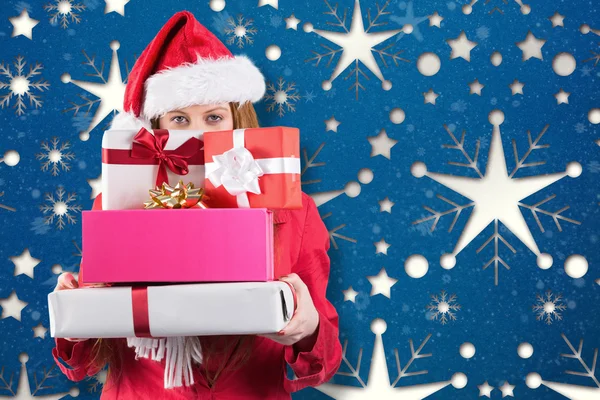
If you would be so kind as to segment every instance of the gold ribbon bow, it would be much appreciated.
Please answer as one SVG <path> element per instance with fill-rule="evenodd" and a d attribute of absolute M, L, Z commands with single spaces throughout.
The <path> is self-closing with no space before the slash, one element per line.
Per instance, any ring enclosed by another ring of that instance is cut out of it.
<path fill-rule="evenodd" d="M 189 183 L 186 185 L 180 180 L 176 186 L 172 187 L 168 183 L 163 182 L 162 186 L 152 190 L 149 190 L 150 195 L 150 199 L 144 203 L 144 208 L 149 209 L 162 208 L 169 209 L 192 208 L 207 208 L 203 201 L 207 199 L 202 188 L 195 188 L 193 183 Z"/>

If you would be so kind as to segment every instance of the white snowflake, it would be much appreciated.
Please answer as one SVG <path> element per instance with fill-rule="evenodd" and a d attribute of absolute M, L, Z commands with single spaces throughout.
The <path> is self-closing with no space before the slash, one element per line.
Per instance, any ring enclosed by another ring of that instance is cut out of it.
<path fill-rule="evenodd" d="M 98 103 L 99 104 L 93 117 L 86 130 L 80 133 L 81 140 L 87 140 L 91 131 L 110 114 L 123 111 L 123 102 L 127 80 L 130 70 L 128 63 L 125 61 L 125 68 L 127 75 L 125 79 L 122 78 L 118 52 L 121 44 L 117 41 L 113 41 L 109 44 L 112 51 L 112 57 L 108 74 L 108 78 L 105 78 L 104 69 L 105 65 L 104 61 L 97 67 L 95 56 L 90 57 L 85 51 L 82 51 L 86 60 L 83 64 L 91 68 L 95 73 L 86 75 L 101 79 L 102 83 L 90 82 L 78 80 L 72 80 L 69 74 L 62 75 L 61 80 L 65 83 L 71 83 L 83 89 L 97 98 L 91 99 L 84 95 L 79 96 L 84 102 L 80 104 L 71 101 L 72 107 L 63 112 L 74 111 L 74 117 L 78 116 L 79 111 L 84 110 L 84 119 L 87 118 L 93 106 Z"/>
<path fill-rule="evenodd" d="M 431 295 L 431 301 L 427 308 L 429 311 L 433 321 L 439 320 L 441 324 L 445 325 L 450 321 L 454 321 L 457 319 L 456 314 L 462 307 L 457 303 L 457 296 L 453 294 L 449 296 L 444 290 L 438 295 Z"/>
<path fill-rule="evenodd" d="M 513 147 L 515 166 L 509 174 L 500 133 L 500 126 L 504 120 L 504 114 L 497 109 L 490 113 L 489 119 L 493 129 L 485 173 L 480 169 L 478 160 L 479 156 L 480 142 L 476 143 L 474 155 L 468 154 L 465 145 L 465 130 L 459 140 L 448 126 L 443 126 L 453 142 L 442 147 L 459 151 L 467 162 L 447 162 L 451 165 L 472 170 L 476 177 L 429 172 L 423 162 L 415 162 L 410 170 L 416 178 L 420 178 L 425 176 L 471 200 L 470 204 L 460 205 L 439 195 L 436 197 L 453 206 L 450 210 L 440 211 L 424 206 L 431 215 L 413 222 L 417 224 L 433 220 L 432 231 L 436 228 L 438 221 L 446 215 L 455 215 L 448 231 L 451 232 L 463 210 L 474 207 L 453 251 L 442 256 L 440 262 L 445 269 L 452 269 L 456 263 L 456 256 L 475 239 L 493 222 L 494 232 L 477 251 L 478 254 L 491 243 L 494 247 L 494 255 L 482 268 L 486 269 L 493 264 L 495 272 L 495 284 L 498 285 L 498 274 L 499 266 L 510 269 L 508 265 L 499 255 L 499 245 L 503 243 L 513 254 L 517 252 L 501 234 L 500 223 L 513 234 L 537 256 L 537 264 L 541 269 L 549 268 L 552 264 L 552 255 L 540 251 L 520 209 L 529 209 L 542 232 L 545 232 L 539 217 L 543 215 L 551 217 L 555 223 L 558 230 L 562 231 L 561 221 L 579 225 L 580 222 L 561 215 L 570 207 L 565 206 L 555 211 L 548 211 L 540 207 L 557 197 L 553 194 L 532 205 L 525 204 L 521 201 L 567 176 L 575 178 L 581 174 L 582 168 L 578 162 L 568 163 L 565 171 L 551 174 L 529 176 L 516 178 L 515 174 L 523 169 L 545 164 L 545 161 L 528 161 L 533 151 L 549 147 L 539 142 L 548 129 L 547 124 L 535 139 L 527 131 L 528 149 L 524 154 L 519 154 L 517 142 L 513 140 Z"/>
<path fill-rule="evenodd" d="M 509 0 L 485 0 L 485 6 L 492 7 L 488 14 L 493 14 L 495 13 L 504 14 L 504 10 L 500 8 L 500 2 L 504 3 L 505 5 L 509 3 Z M 512 2 L 516 3 L 519 7 L 520 12 L 524 15 L 528 15 L 531 11 L 531 6 L 524 4 L 522 0 L 512 0 Z M 473 10 L 473 6 L 477 3 L 483 0 L 470 0 L 468 4 L 464 5 L 462 8 L 462 12 L 466 15 L 471 14 Z M 490 2 L 493 2 L 492 6 L 488 6 Z"/>
<path fill-rule="evenodd" d="M 81 20 L 79 12 L 86 10 L 86 6 L 81 3 L 74 4 L 72 0 L 54 0 L 54 3 L 50 3 L 44 6 L 44 8 L 50 15 L 50 23 L 54 25 L 60 22 L 62 28 L 64 29 L 68 28 L 70 22 L 79 23 Z"/>
<path fill-rule="evenodd" d="M 66 141 L 59 146 L 60 140 L 58 137 L 53 137 L 49 143 L 45 141 L 41 143 L 42 153 L 36 154 L 36 158 L 41 161 L 42 161 L 41 170 L 45 172 L 50 170 L 53 176 L 57 176 L 61 170 L 64 171 L 70 171 L 70 166 L 69 161 L 73 160 L 76 154 L 67 151 L 70 147 L 69 141 Z"/>
<path fill-rule="evenodd" d="M 33 82 L 31 78 L 35 76 L 40 75 L 43 68 L 42 64 L 36 62 L 35 67 L 29 66 L 29 72 L 24 74 L 26 63 L 23 56 L 18 55 L 15 59 L 13 65 L 15 72 L 11 72 L 10 64 L 0 63 L 0 75 L 7 78 L 9 82 L 4 82 L 0 81 L 0 89 L 7 89 L 10 91 L 5 95 L 0 97 L 0 109 L 6 106 L 10 106 L 10 102 L 13 97 L 16 97 L 16 102 L 14 106 L 15 112 L 19 116 L 25 114 L 26 104 L 24 100 L 28 100 L 30 106 L 34 105 L 36 109 L 41 107 L 43 102 L 40 100 L 39 95 L 33 94 L 31 90 L 35 89 L 41 92 L 48 88 L 50 84 L 43 79 Z"/>
<path fill-rule="evenodd" d="M 532 306 L 533 312 L 537 314 L 537 320 L 539 321 L 544 320 L 547 325 L 549 325 L 556 321 L 562 320 L 562 314 L 566 309 L 562 295 L 554 295 L 551 290 L 548 290 L 545 295 L 537 295 L 537 302 Z"/>
<path fill-rule="evenodd" d="M 267 93 L 265 94 L 265 98 L 267 105 L 267 111 L 272 113 L 276 111 L 279 117 L 282 117 L 286 111 L 291 112 L 295 112 L 296 101 L 300 100 L 300 96 L 296 88 L 296 84 L 292 82 L 290 83 L 286 83 L 281 76 L 277 83 L 267 82 Z"/>
<path fill-rule="evenodd" d="M 43 214 L 49 214 L 44 217 L 44 222 L 47 224 L 55 223 L 56 227 L 61 230 L 65 227 L 66 223 L 75 224 L 76 220 L 74 214 L 83 210 L 81 205 L 74 204 L 77 198 L 76 193 L 70 193 L 65 197 L 65 192 L 64 188 L 60 187 L 56 191 L 56 196 L 51 193 L 46 193 L 45 196 L 46 204 L 41 205 L 40 208 Z"/>
<path fill-rule="evenodd" d="M 343 32 L 329 31 L 314 29 L 308 24 L 308 31 L 313 32 L 341 48 L 335 49 L 326 45 L 321 45 L 325 50 L 324 52 L 312 51 L 314 57 L 307 59 L 306 62 L 313 61 L 317 67 L 322 60 L 327 59 L 327 67 L 329 67 L 336 55 L 341 52 L 341 55 L 333 72 L 329 79 L 323 82 L 322 87 L 325 91 L 331 90 L 333 81 L 345 70 L 354 64 L 346 79 L 354 75 L 354 84 L 349 88 L 355 90 L 357 100 L 359 89 L 366 90 L 360 82 L 361 77 L 368 79 L 367 75 L 362 69 L 359 63 L 363 65 L 382 82 L 382 88 L 389 91 L 392 86 L 391 81 L 385 79 L 377 62 L 375 56 L 378 55 L 384 67 L 388 66 L 386 59 L 398 66 L 400 61 L 409 63 L 409 60 L 400 57 L 401 51 L 393 53 L 387 51 L 395 46 L 394 42 L 381 49 L 374 48 L 401 32 L 407 33 L 412 32 L 413 27 L 407 24 L 401 29 L 385 31 L 371 32 L 372 28 L 378 27 L 388 24 L 379 20 L 381 16 L 391 14 L 386 10 L 391 0 L 387 0 L 382 6 L 377 5 L 377 12 L 373 17 L 369 9 L 367 13 L 368 26 L 365 28 L 359 0 L 355 1 L 354 11 L 353 11 L 349 29 L 347 25 L 347 10 L 340 16 L 338 12 L 338 5 L 332 6 L 328 0 L 324 0 L 328 10 L 324 13 L 331 16 L 336 20 L 331 25 L 343 29 Z"/>
<path fill-rule="evenodd" d="M 245 44 L 253 44 L 254 41 L 253 36 L 257 33 L 257 29 L 252 26 L 254 20 L 250 19 L 245 19 L 242 14 L 239 14 L 236 21 L 232 16 L 227 21 L 227 26 L 224 31 L 229 37 L 226 43 L 230 45 L 235 43 L 239 48 L 243 48 Z"/>

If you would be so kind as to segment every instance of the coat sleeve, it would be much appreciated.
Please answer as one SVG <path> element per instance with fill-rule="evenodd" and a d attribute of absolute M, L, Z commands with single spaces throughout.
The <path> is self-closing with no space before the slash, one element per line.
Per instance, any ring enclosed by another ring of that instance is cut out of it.
<path fill-rule="evenodd" d="M 55 338 L 55 346 L 51 352 L 56 363 L 69 380 L 76 381 L 80 381 L 88 376 L 92 376 L 99 372 L 102 368 L 97 366 L 90 365 L 92 355 L 91 354 L 92 348 L 94 343 L 94 339 L 90 339 L 78 342 L 70 342 L 63 338 Z"/>
<path fill-rule="evenodd" d="M 330 380 L 340 367 L 342 351 L 339 336 L 338 313 L 326 297 L 326 292 L 330 269 L 330 262 L 327 252 L 330 246 L 328 232 L 318 212 L 313 199 L 307 196 L 308 200 L 306 205 L 307 211 L 299 257 L 297 263 L 292 268 L 292 272 L 298 274 L 308 288 L 315 306 L 319 314 L 319 324 L 315 333 L 309 340 L 309 345 L 299 349 L 295 346 L 285 346 L 285 360 L 290 366 L 294 372 L 296 379 L 291 380 L 285 377 L 284 386 L 287 392 L 294 392 L 309 386 L 317 386 Z"/>
<path fill-rule="evenodd" d="M 71 381 L 81 381 L 87 376 L 92 376 L 99 372 L 102 368 L 90 365 L 94 340 L 90 339 L 78 342 L 71 342 L 63 338 L 55 338 L 55 346 L 52 351 L 53 358 L 60 369 Z M 101 209 L 101 194 L 94 201 L 92 209 L 94 210 Z M 79 277 L 79 286 L 82 286 L 81 278 L 82 272 L 80 266 Z"/>

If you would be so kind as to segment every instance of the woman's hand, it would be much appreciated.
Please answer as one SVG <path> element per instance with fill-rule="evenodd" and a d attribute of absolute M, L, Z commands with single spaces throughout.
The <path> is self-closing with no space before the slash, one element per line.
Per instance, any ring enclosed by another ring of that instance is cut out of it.
<path fill-rule="evenodd" d="M 72 274 L 68 272 L 64 272 L 58 277 L 58 281 L 54 291 L 64 290 L 75 289 L 79 288 L 77 281 Z M 73 342 L 78 342 L 88 340 L 87 338 L 82 339 L 74 338 L 64 338 L 65 340 Z M 98 284 L 102 286 L 107 286 L 105 285 Z"/>
<path fill-rule="evenodd" d="M 319 314 L 315 307 L 311 296 L 307 286 L 296 273 L 291 274 L 280 278 L 281 281 L 286 281 L 292 285 L 296 293 L 297 307 L 291 320 L 285 328 L 277 333 L 259 335 L 270 339 L 284 345 L 294 345 L 301 341 L 310 341 L 312 335 L 316 333 L 319 323 Z"/>
<path fill-rule="evenodd" d="M 54 290 L 55 292 L 61 290 L 75 289 L 78 288 L 78 283 L 77 281 L 71 273 L 67 272 L 64 272 L 58 277 L 57 284 Z"/>

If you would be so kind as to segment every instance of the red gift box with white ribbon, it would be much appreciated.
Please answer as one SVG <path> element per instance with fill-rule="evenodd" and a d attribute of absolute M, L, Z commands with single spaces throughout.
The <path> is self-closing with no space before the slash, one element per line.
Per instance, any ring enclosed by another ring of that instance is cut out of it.
<path fill-rule="evenodd" d="M 290 127 L 258 128 L 238 129 L 230 131 L 204 132 L 205 186 L 208 206 L 216 208 L 257 208 L 280 209 L 297 209 L 302 208 L 299 129 Z"/>

